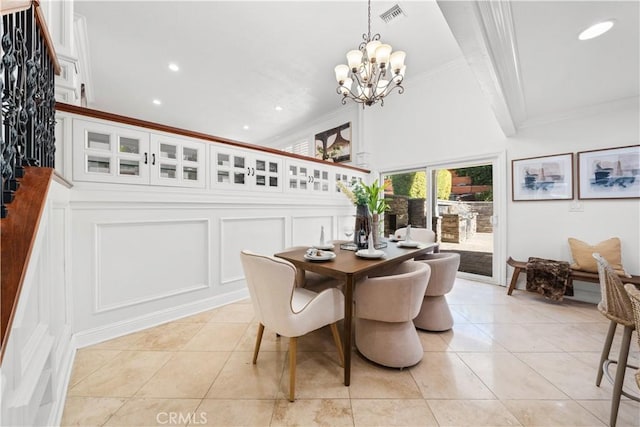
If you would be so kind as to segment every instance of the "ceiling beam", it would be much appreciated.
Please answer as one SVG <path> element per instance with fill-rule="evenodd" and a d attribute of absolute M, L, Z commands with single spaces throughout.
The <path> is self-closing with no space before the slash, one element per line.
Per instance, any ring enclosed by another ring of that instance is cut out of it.
<path fill-rule="evenodd" d="M 526 118 L 526 110 L 518 59 L 518 54 L 510 3 L 506 1 L 493 2 L 483 1 L 472 1 L 466 2 L 439 0 L 438 4 L 448 24 L 481 88 L 485 94 L 504 133 L 508 136 L 514 135 Z"/>

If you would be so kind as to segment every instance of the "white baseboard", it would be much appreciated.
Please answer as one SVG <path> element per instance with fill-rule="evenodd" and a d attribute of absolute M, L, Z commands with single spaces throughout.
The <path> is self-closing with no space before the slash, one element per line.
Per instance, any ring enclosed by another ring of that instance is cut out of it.
<path fill-rule="evenodd" d="M 95 344 L 165 323 L 235 302 L 249 297 L 247 287 L 243 289 L 215 296 L 204 300 L 200 300 L 177 307 L 173 307 L 160 312 L 156 312 L 135 318 L 129 319 L 87 330 L 74 333 L 75 348 L 81 348 Z"/>

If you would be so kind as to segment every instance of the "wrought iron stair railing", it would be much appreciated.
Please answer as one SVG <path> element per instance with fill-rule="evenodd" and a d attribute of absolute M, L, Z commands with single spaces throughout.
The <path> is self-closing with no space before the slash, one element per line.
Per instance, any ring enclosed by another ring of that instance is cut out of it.
<path fill-rule="evenodd" d="M 25 2 L 27 9 L 2 11 L 2 20 L 0 24 L 0 84 L 1 100 L 0 121 L 1 125 L 0 140 L 0 174 L 1 180 L 0 214 L 3 219 L 9 214 L 9 205 L 16 195 L 20 180 L 24 175 L 24 166 L 54 167 L 55 159 L 55 102 L 54 77 L 61 72 L 38 2 Z"/>

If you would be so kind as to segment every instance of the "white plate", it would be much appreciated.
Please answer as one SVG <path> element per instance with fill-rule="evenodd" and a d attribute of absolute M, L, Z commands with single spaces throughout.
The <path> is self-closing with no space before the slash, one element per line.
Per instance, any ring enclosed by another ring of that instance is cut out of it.
<path fill-rule="evenodd" d="M 368 249 L 361 249 L 356 252 L 356 255 L 360 257 L 367 258 L 374 258 L 372 259 L 384 257 L 385 253 L 385 252 L 381 250 L 376 250 L 370 253 Z"/>
<path fill-rule="evenodd" d="M 334 249 L 334 245 L 330 243 L 322 245 L 318 244 L 311 246 L 316 249 L 325 250 L 330 250 Z"/>
<path fill-rule="evenodd" d="M 420 244 L 420 242 L 416 241 L 405 241 L 407 240 L 398 242 L 397 246 L 399 247 L 414 248 L 418 247 Z"/>
<path fill-rule="evenodd" d="M 304 255 L 304 259 L 311 261 L 325 261 L 333 259 L 336 257 L 336 254 L 332 252 L 325 252 L 320 256 L 310 256 L 306 254 Z"/>

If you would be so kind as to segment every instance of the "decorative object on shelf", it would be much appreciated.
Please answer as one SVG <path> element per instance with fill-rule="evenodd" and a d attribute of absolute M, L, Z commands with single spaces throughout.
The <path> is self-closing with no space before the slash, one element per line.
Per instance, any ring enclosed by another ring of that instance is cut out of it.
<path fill-rule="evenodd" d="M 379 101 L 382 107 L 384 104 L 384 98 L 396 88 L 401 95 L 405 90 L 401 84 L 404 78 L 406 67 L 404 63 L 406 55 L 405 51 L 396 51 L 392 53 L 391 45 L 381 43 L 379 33 L 371 36 L 371 0 L 368 0 L 368 30 L 357 50 L 347 52 L 347 59 L 348 65 L 342 64 L 335 67 L 335 74 L 338 84 L 337 93 L 342 95 L 342 104 L 345 105 L 348 98 L 367 107 Z"/>
<path fill-rule="evenodd" d="M 587 151 L 577 153 L 578 175 L 578 199 L 617 199 L 640 198 L 640 145 L 622 147 Z"/>
<path fill-rule="evenodd" d="M 512 201 L 557 200 L 573 200 L 573 153 L 546 156 L 512 160 Z"/>
<path fill-rule="evenodd" d="M 351 161 L 351 123 L 349 122 L 336 127 L 319 133 L 315 135 L 315 143 L 316 153 L 315 157 L 324 160 L 330 160 L 336 163 Z"/>

